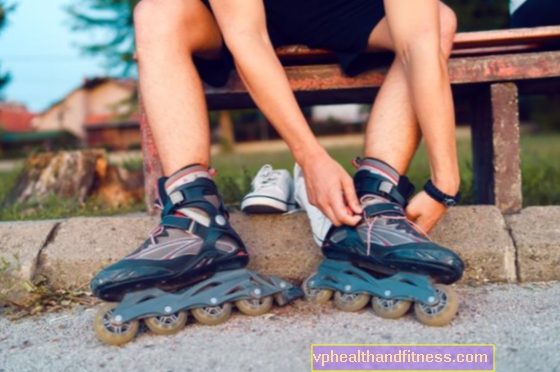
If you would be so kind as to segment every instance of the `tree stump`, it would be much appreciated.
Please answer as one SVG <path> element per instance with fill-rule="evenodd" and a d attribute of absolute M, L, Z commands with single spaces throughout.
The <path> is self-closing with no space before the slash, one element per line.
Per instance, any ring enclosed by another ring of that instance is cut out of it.
<path fill-rule="evenodd" d="M 39 203 L 54 197 L 74 200 L 79 203 L 85 203 L 88 199 L 96 197 L 109 206 L 114 207 L 125 206 L 143 199 L 143 172 L 130 172 L 123 168 L 108 164 L 107 155 L 104 150 L 93 149 L 80 151 L 62 151 L 54 153 L 44 153 L 32 155 L 26 159 L 23 170 L 14 188 L 5 201 L 5 206 L 17 203 Z"/>

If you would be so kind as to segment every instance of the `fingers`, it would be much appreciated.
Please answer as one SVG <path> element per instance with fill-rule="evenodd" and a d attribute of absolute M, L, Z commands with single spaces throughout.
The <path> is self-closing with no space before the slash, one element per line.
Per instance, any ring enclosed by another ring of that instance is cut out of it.
<path fill-rule="evenodd" d="M 426 216 L 419 216 L 415 222 L 415 224 L 419 226 L 425 233 L 429 233 L 432 230 L 436 223 L 436 221 Z"/>
<path fill-rule="evenodd" d="M 347 208 L 344 202 L 344 197 L 341 192 L 337 192 L 333 190 L 330 195 L 330 206 L 339 224 L 343 224 L 353 226 L 357 224 L 361 220 L 361 216 L 353 214 L 353 212 L 349 213 Z"/>
<path fill-rule="evenodd" d="M 354 184 L 352 178 L 346 176 L 343 180 L 343 190 L 345 199 L 352 212 L 355 214 L 360 214 L 363 212 L 356 194 Z"/>

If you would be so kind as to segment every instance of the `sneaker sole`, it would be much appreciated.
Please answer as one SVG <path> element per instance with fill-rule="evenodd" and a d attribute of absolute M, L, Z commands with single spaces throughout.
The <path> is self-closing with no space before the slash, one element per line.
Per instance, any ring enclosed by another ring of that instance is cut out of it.
<path fill-rule="evenodd" d="M 259 197 L 252 197 L 244 199 L 241 206 L 241 210 L 246 213 L 251 214 L 273 214 L 284 213 L 288 211 L 288 203 L 284 202 L 280 200 L 264 196 Z"/>

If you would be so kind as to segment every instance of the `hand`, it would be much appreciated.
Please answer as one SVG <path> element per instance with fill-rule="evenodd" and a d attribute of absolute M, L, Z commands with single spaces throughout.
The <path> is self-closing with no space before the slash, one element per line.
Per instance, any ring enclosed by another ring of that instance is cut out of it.
<path fill-rule="evenodd" d="M 407 218 L 418 225 L 427 233 L 430 231 L 443 216 L 448 208 L 436 201 L 423 191 L 415 196 L 410 202 L 406 210 Z"/>
<path fill-rule="evenodd" d="M 322 211 L 331 221 L 336 227 L 344 224 L 352 226 L 356 225 L 361 219 L 362 210 L 356 195 L 352 178 L 348 174 L 338 163 L 328 156 L 326 152 L 319 155 L 306 157 L 305 161 L 300 163 L 305 178 L 308 197 L 310 203 Z"/>

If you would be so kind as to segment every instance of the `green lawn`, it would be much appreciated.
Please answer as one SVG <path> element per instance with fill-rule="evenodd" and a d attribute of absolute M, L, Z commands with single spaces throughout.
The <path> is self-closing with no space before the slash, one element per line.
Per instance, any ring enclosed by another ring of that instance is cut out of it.
<path fill-rule="evenodd" d="M 521 141 L 522 155 L 523 194 L 525 206 L 538 205 L 560 205 L 560 134 L 524 136 Z M 248 189 L 251 179 L 263 164 L 269 164 L 276 168 L 285 168 L 293 171 L 294 160 L 289 152 L 272 153 L 232 154 L 215 156 L 212 160 L 212 166 L 219 170 L 216 180 L 225 199 L 228 204 L 238 204 L 240 199 Z M 458 144 L 458 150 L 460 169 L 462 182 L 461 187 L 463 198 L 462 204 L 473 204 L 472 184 L 472 161 L 470 139 L 459 139 Z M 421 145 L 409 169 L 408 175 L 417 188 L 421 188 L 430 175 L 425 146 Z M 350 172 L 354 171 L 351 162 L 353 158 L 362 154 L 362 147 L 343 148 L 329 149 L 329 153 Z"/>
<path fill-rule="evenodd" d="M 524 136 L 521 141 L 524 206 L 560 204 L 560 134 Z M 251 179 L 263 164 L 270 164 L 275 168 L 285 168 L 293 171 L 294 160 L 289 152 L 240 154 L 224 154 L 215 156 L 212 160 L 212 166 L 218 170 L 216 180 L 227 204 L 237 206 L 244 194 L 249 190 Z M 79 205 L 52 200 L 42 206 L 14 206 L 0 210 L 0 220 L 63 218 L 73 216 L 109 215 L 142 210 L 144 205 L 136 205 L 126 210 L 111 210 L 93 201 L 83 205 Z M 472 175 L 472 162 L 469 139 L 462 139 L 457 142 L 462 182 L 463 204 L 471 204 L 473 199 L 471 187 Z M 421 146 L 410 167 L 408 176 L 419 189 L 430 176 L 425 147 Z M 363 153 L 360 147 L 329 149 L 329 153 L 350 172 L 354 172 L 350 160 Z M 17 178 L 17 172 L 0 172 L 0 200 L 4 199 Z"/>

